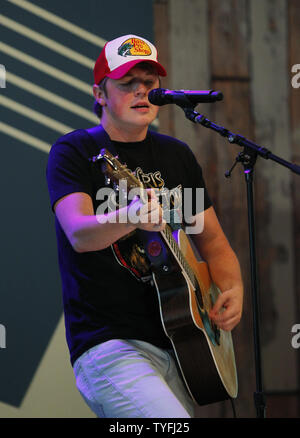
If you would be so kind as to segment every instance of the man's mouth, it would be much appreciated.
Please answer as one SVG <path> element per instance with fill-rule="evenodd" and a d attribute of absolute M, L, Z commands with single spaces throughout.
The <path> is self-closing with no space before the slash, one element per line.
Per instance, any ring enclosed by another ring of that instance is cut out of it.
<path fill-rule="evenodd" d="M 138 108 L 149 108 L 149 104 L 145 103 L 139 103 L 137 104 L 132 106 L 131 108 L 135 109 Z"/>

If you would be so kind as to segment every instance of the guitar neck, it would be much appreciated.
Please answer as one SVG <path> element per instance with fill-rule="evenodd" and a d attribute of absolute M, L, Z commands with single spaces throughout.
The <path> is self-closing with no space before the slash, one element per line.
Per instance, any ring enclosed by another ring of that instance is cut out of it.
<path fill-rule="evenodd" d="M 166 224 L 165 229 L 159 232 L 162 236 L 168 247 L 172 253 L 175 257 L 180 266 L 185 273 L 186 275 L 189 279 L 195 290 L 197 286 L 197 281 L 193 271 L 183 254 L 178 244 L 174 238 L 173 235 L 170 225 Z"/>

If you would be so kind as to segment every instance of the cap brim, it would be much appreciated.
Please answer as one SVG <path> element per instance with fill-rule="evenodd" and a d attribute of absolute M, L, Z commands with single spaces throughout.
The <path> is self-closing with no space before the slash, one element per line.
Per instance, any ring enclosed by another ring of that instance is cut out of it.
<path fill-rule="evenodd" d="M 126 63 L 117 68 L 110 73 L 106 75 L 108 77 L 112 79 L 119 79 L 121 78 L 128 73 L 130 69 L 131 69 L 136 65 L 142 62 L 146 62 L 151 64 L 154 65 L 157 71 L 158 75 L 162 76 L 166 76 L 167 74 L 166 70 L 164 68 L 161 64 L 157 62 L 152 60 L 139 59 L 137 60 L 133 60 Z"/>

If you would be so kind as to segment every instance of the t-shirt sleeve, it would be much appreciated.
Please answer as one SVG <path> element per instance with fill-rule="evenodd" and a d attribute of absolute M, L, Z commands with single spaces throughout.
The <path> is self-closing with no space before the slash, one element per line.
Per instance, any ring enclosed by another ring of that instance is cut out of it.
<path fill-rule="evenodd" d="M 207 209 L 212 206 L 212 202 L 209 195 L 204 179 L 202 169 L 195 156 L 189 147 L 187 150 L 187 159 L 188 157 L 187 165 L 188 173 L 190 181 L 189 187 L 192 188 L 190 192 L 187 191 L 185 195 L 190 197 L 189 201 L 192 200 L 192 214 L 193 216 L 202 211 Z"/>
<path fill-rule="evenodd" d="M 78 146 L 63 140 L 58 140 L 52 147 L 49 154 L 46 173 L 51 206 L 53 208 L 55 203 L 62 197 L 75 192 L 83 192 L 92 196 L 92 185 L 90 175 L 90 164 L 88 159 L 80 150 Z"/>

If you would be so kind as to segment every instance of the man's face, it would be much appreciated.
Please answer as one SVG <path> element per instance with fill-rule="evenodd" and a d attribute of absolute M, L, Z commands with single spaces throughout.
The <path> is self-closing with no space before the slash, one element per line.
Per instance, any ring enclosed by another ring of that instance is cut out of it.
<path fill-rule="evenodd" d="M 153 89 L 159 87 L 159 79 L 155 70 L 143 68 L 139 66 L 135 66 L 122 78 L 118 80 L 108 79 L 106 83 L 106 96 L 103 97 L 105 102 L 103 109 L 103 117 L 102 122 L 104 127 L 108 123 L 111 128 L 122 129 L 132 133 L 135 130 L 143 130 L 147 129 L 149 124 L 156 118 L 159 107 L 151 104 L 148 99 L 148 93 Z"/>

